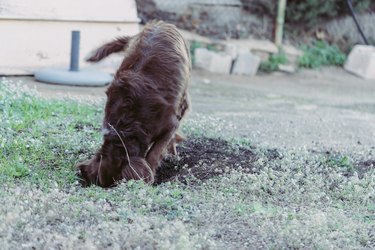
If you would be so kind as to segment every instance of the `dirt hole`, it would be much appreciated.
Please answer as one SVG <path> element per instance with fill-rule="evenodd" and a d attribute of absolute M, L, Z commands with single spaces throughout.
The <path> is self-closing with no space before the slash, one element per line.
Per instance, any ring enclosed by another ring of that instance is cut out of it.
<path fill-rule="evenodd" d="M 184 183 L 188 177 L 192 177 L 192 176 L 198 180 L 204 180 L 224 174 L 224 173 L 234 169 L 240 169 L 247 172 L 257 172 L 253 167 L 257 157 L 253 150 L 239 147 L 234 147 L 224 140 L 207 138 L 202 138 L 190 138 L 182 144 L 178 146 L 177 150 L 179 154 L 179 159 L 175 158 L 169 158 L 164 160 L 161 165 L 156 174 L 157 184 L 178 179 L 179 180 Z"/>

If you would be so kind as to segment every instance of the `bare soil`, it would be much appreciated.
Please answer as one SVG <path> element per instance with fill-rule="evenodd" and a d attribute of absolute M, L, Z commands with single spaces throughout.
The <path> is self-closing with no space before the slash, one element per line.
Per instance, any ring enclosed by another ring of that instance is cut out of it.
<path fill-rule="evenodd" d="M 192 137 L 177 147 L 179 153 L 178 157 L 167 157 L 162 163 L 156 174 L 156 184 L 177 180 L 185 184 L 191 185 L 195 183 L 217 177 L 234 170 L 241 171 L 247 173 L 256 174 L 263 170 L 255 163 L 261 156 L 266 158 L 269 161 L 276 161 L 283 158 L 283 154 L 276 149 L 265 149 L 261 152 L 254 147 L 246 147 L 232 144 L 225 140 L 202 137 Z M 352 176 L 354 172 L 358 173 L 358 177 L 361 178 L 375 166 L 375 159 L 355 162 L 345 165 L 341 162 L 343 157 L 340 153 L 327 151 L 322 153 L 314 152 L 322 155 L 322 163 L 326 164 L 329 162 L 343 169 L 342 174 L 345 176 Z"/>
<path fill-rule="evenodd" d="M 254 172 L 251 166 L 253 162 L 257 160 L 256 154 L 252 149 L 239 148 L 235 149 L 225 140 L 201 137 L 199 138 L 190 138 L 184 143 L 178 147 L 179 156 L 165 159 L 157 172 L 156 180 L 158 184 L 177 179 L 186 184 L 186 179 L 192 176 L 200 180 L 205 180 L 222 174 L 228 171 L 234 169 L 240 168 L 247 172 Z"/>

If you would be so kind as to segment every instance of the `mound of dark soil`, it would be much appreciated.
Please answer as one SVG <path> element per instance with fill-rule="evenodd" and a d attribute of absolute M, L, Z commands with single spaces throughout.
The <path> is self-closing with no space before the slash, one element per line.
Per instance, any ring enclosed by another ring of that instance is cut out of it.
<path fill-rule="evenodd" d="M 178 147 L 179 157 L 165 159 L 156 174 L 157 184 L 177 179 L 183 182 L 186 182 L 186 178 L 192 177 L 200 180 L 204 180 L 221 175 L 233 169 L 237 169 L 248 172 L 252 172 L 256 171 L 252 167 L 257 159 L 257 157 L 253 150 L 245 148 L 237 147 L 235 148 L 226 141 L 218 139 L 204 138 L 190 138 Z"/>

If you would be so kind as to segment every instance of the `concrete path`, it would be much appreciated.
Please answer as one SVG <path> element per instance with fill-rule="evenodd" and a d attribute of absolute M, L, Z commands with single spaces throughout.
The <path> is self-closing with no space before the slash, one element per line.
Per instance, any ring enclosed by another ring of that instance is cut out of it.
<path fill-rule="evenodd" d="M 320 152 L 325 150 L 366 154 L 371 154 L 375 149 L 375 81 L 366 81 L 349 74 L 338 68 L 325 68 L 321 70 L 309 71 L 302 71 L 294 75 L 275 74 L 259 76 L 252 78 L 233 76 L 223 76 L 194 71 L 190 90 L 192 98 L 193 110 L 190 115 L 191 119 L 206 117 L 214 117 L 223 134 L 227 134 L 246 137 L 250 139 L 255 145 L 275 148 L 316 150 Z M 67 87 L 37 83 L 31 77 L 14 78 L 11 79 L 35 88 L 48 98 L 62 97 L 66 96 L 93 99 L 105 99 L 104 88 L 91 88 Z"/>

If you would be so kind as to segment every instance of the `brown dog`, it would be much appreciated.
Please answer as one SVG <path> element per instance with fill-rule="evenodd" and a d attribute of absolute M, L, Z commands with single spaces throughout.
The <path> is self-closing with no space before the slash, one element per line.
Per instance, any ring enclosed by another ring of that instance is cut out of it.
<path fill-rule="evenodd" d="M 103 127 L 104 134 L 102 147 L 91 160 L 78 164 L 83 185 L 97 184 L 103 187 L 111 186 L 120 180 L 142 179 L 148 183 L 153 183 L 156 169 L 159 165 L 165 151 L 175 152 L 175 144 L 182 139 L 177 133 L 181 120 L 190 106 L 187 88 L 190 76 L 191 64 L 188 46 L 175 26 L 161 22 L 153 22 L 145 26 L 142 32 L 133 37 L 123 37 L 102 46 L 87 60 L 93 62 L 98 61 L 112 53 L 125 50 L 125 57 L 120 67 L 116 73 L 113 81 L 106 91 L 107 97 Z"/>

